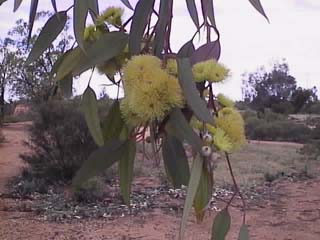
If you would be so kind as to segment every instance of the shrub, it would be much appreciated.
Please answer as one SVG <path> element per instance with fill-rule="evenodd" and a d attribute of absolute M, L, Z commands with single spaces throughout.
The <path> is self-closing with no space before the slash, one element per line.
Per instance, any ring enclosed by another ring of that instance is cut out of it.
<path fill-rule="evenodd" d="M 256 117 L 251 117 L 246 120 L 245 127 L 246 131 L 246 135 L 248 139 L 256 140 L 279 141 L 284 141 L 303 142 L 307 141 L 312 135 L 312 131 L 305 125 L 292 122 L 293 121 L 285 120 L 267 121 L 263 119 L 260 119 Z"/>
<path fill-rule="evenodd" d="M 89 203 L 98 201 L 102 200 L 104 195 L 103 188 L 103 182 L 100 180 L 102 179 L 94 178 L 89 180 L 80 187 L 76 189 L 75 190 L 73 194 L 74 201 L 75 200 L 79 202 Z"/>
<path fill-rule="evenodd" d="M 30 129 L 30 142 L 26 143 L 32 150 L 30 154 L 21 155 L 22 159 L 29 164 L 31 172 L 40 178 L 44 178 L 51 182 L 62 181 L 68 181 L 72 178 L 83 162 L 96 147 L 96 146 L 88 130 L 83 116 L 79 108 L 79 101 L 74 101 L 70 102 L 64 101 L 53 101 L 48 103 L 43 104 L 39 107 L 32 125 Z"/>
<path fill-rule="evenodd" d="M 5 140 L 5 138 L 3 134 L 1 128 L 0 130 L 0 146 Z"/>
<path fill-rule="evenodd" d="M 307 113 L 312 114 L 320 114 L 320 102 L 316 102 L 312 104 L 306 109 L 306 111 Z"/>

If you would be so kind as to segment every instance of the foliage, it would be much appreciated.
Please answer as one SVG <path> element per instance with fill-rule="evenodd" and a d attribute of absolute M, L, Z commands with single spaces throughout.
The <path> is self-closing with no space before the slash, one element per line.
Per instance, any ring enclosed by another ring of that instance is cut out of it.
<path fill-rule="evenodd" d="M 316 102 L 315 102 L 311 104 L 305 109 L 306 113 L 313 114 L 320 114 L 320 102 L 318 101 Z"/>
<path fill-rule="evenodd" d="M 54 44 L 50 44 L 49 48 L 45 50 L 42 54 L 34 58 L 32 63 L 27 65 L 25 63 L 27 59 L 30 49 L 38 47 L 35 44 L 35 40 L 39 35 L 40 29 L 28 40 L 29 34 L 28 27 L 28 23 L 21 19 L 16 22 L 16 26 L 11 29 L 1 45 L 6 49 L 3 59 L 5 62 L 6 70 L 2 78 L 6 80 L 5 84 L 10 93 L 17 97 L 39 103 L 47 101 L 54 92 L 56 84 L 51 75 L 54 64 L 59 56 L 68 48 L 71 37 L 66 34 L 66 32 L 60 37 L 58 42 Z M 51 15 L 47 12 L 38 12 L 36 18 L 39 21 Z M 63 25 L 66 31 L 68 27 Z"/>
<path fill-rule="evenodd" d="M 243 75 L 243 84 L 242 89 L 245 102 L 250 103 L 251 107 L 256 110 L 261 110 L 265 108 L 271 108 L 274 112 L 287 114 L 299 112 L 304 107 L 311 102 L 317 101 L 316 88 L 308 89 L 297 88 L 296 80 L 289 72 L 289 66 L 284 60 L 283 62 L 274 64 L 272 69 L 268 72 L 262 66 L 255 72 Z"/>
<path fill-rule="evenodd" d="M 253 112 L 248 112 L 243 114 L 245 121 L 245 125 L 246 135 L 248 139 L 255 140 L 281 141 L 296 142 L 300 142 L 305 143 L 312 135 L 312 130 L 306 126 L 300 123 L 296 123 L 287 119 L 284 115 L 274 113 L 270 110 L 266 110 L 264 114 L 259 114 L 259 116 Z"/>
<path fill-rule="evenodd" d="M 79 102 L 52 101 L 50 102 L 41 104 L 39 108 L 30 130 L 31 139 L 28 145 L 32 151 L 21 156 L 23 160 L 27 162 L 35 176 L 46 179 L 50 182 L 63 181 L 70 181 L 83 162 L 96 147 L 86 125 L 84 118 L 79 108 Z"/>
<path fill-rule="evenodd" d="M 183 239 L 184 230 L 190 210 L 194 205 L 199 221 L 205 213 L 205 208 L 211 196 L 213 171 L 209 163 L 212 151 L 217 150 L 217 140 L 230 144 L 235 149 L 241 146 L 244 141 L 243 122 L 239 113 L 232 106 L 227 107 L 222 104 L 217 104 L 212 85 L 225 79 L 230 71 L 218 62 L 221 51 L 220 34 L 216 24 L 213 1 L 201 1 L 202 24 L 199 20 L 198 10 L 194 0 L 187 0 L 186 5 L 196 28 L 194 36 L 183 45 L 177 53 L 171 50 L 171 26 L 174 13 L 173 0 L 157 2 L 153 0 L 139 0 L 133 10 L 129 1 L 121 1 L 134 12 L 125 22 L 122 18 L 123 10 L 114 6 L 99 14 L 99 2 L 95 0 L 81 1 L 75 0 L 73 6 L 66 10 L 54 14 L 65 16 L 72 8 L 73 16 L 74 33 L 77 45 L 67 51 L 57 61 L 56 67 L 52 72 L 56 81 L 67 81 L 72 84 L 72 79 L 87 70 L 97 68 L 119 89 L 124 86 L 124 99 L 116 99 L 106 119 L 101 119 L 98 114 L 97 99 L 89 84 L 84 94 L 82 104 L 89 130 L 99 148 L 91 153 L 73 179 L 73 187 L 78 187 L 102 170 L 110 167 L 119 160 L 120 188 L 124 201 L 129 204 L 128 199 L 133 168 L 136 142 L 143 141 L 149 129 L 151 144 L 156 160 L 159 144 L 164 136 L 169 141 L 163 156 L 169 158 L 164 161 L 169 179 L 174 180 L 175 184 L 186 182 L 184 174 L 178 174 L 184 179 L 174 179 L 172 173 L 179 171 L 188 172 L 187 159 L 181 147 L 186 140 L 194 150 L 193 166 L 190 172 L 187 196 L 180 231 L 179 239 Z M 61 32 L 61 18 L 55 17 L 49 19 L 36 41 L 28 59 L 34 59 L 42 53 Z M 28 42 L 30 38 L 39 1 L 31 1 Z M 218 234 L 222 240 L 229 230 L 218 218 L 219 225 L 213 224 L 213 235 Z M 206 35 L 206 42 L 196 50 L 193 44 L 194 37 L 201 35 L 203 29 Z M 248 0 L 254 8 L 267 18 L 259 0 Z M 193 117 L 203 126 L 195 131 L 189 123 Z M 179 162 L 168 164 L 173 154 L 178 154 Z M 90 13 L 94 25 L 86 27 L 86 21 Z M 212 129 L 210 142 L 204 136 L 208 129 Z M 220 121 L 214 123 L 214 116 L 218 116 Z M 50 24 L 54 20 L 59 24 Z M 170 67 L 166 70 L 170 58 Z M 220 233 L 220 225 L 224 232 Z M 56 2 L 52 1 L 54 8 Z M 241 195 L 237 189 L 237 194 Z"/>
<path fill-rule="evenodd" d="M 0 129 L 0 146 L 3 142 L 4 144 L 5 138 L 5 137 L 3 133 L 1 127 Z"/>

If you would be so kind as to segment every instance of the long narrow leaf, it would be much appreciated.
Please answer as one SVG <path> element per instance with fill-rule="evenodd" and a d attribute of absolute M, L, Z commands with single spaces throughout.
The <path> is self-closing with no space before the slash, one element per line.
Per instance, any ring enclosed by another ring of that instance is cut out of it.
<path fill-rule="evenodd" d="M 209 18 L 211 24 L 215 27 L 216 27 L 214 11 L 213 0 L 201 0 L 201 4 L 203 16 L 205 19 L 208 18 Z"/>
<path fill-rule="evenodd" d="M 166 33 L 166 29 L 169 21 L 169 17 L 171 16 L 172 12 L 171 13 L 172 8 L 173 0 L 161 0 L 160 3 L 160 8 L 158 21 L 156 27 L 154 43 L 154 52 L 156 56 L 160 57 L 164 46 L 164 42 Z"/>
<path fill-rule="evenodd" d="M 189 182 L 190 172 L 188 161 L 184 147 L 179 139 L 175 137 L 168 134 L 163 140 L 162 145 L 162 151 L 164 163 L 166 167 L 169 177 L 172 181 L 173 186 L 176 188 L 181 188 L 181 185 L 187 186 L 188 182 Z"/>
<path fill-rule="evenodd" d="M 97 16 L 99 15 L 99 5 L 98 0 L 88 0 L 88 4 L 87 2 L 88 6 L 89 12 L 93 20 L 95 21 Z"/>
<path fill-rule="evenodd" d="M 180 109 L 174 109 L 169 116 L 169 120 L 165 128 L 168 133 L 178 138 L 181 142 L 186 141 L 198 152 L 200 152 L 202 147 L 202 142 L 200 138 L 199 137 L 190 126 L 182 113 Z"/>
<path fill-rule="evenodd" d="M 268 23 L 269 21 L 269 20 L 266 14 L 260 1 L 261 0 L 249 0 L 249 1 L 256 10 L 267 19 Z"/>
<path fill-rule="evenodd" d="M 155 0 L 140 0 L 136 5 L 132 20 L 130 31 L 129 40 L 129 51 L 132 55 L 136 55 L 140 53 L 141 49 L 141 42 L 145 29 L 147 25 L 148 19 L 154 5 Z"/>
<path fill-rule="evenodd" d="M 102 146 L 104 145 L 104 141 L 102 133 L 101 128 L 100 122 L 98 114 L 98 109 L 96 95 L 94 91 L 94 90 L 89 87 L 85 90 L 85 91 L 83 95 L 82 104 L 82 106 L 87 124 L 90 132 L 93 138 L 98 146 Z"/>
<path fill-rule="evenodd" d="M 194 53 L 195 52 L 195 48 L 192 40 L 189 41 L 182 46 L 178 52 L 178 57 L 181 58 L 187 58 L 191 57 Z"/>
<path fill-rule="evenodd" d="M 125 124 L 121 114 L 120 108 L 120 104 L 118 100 L 115 100 L 115 101 L 112 105 L 105 120 L 103 121 L 102 122 L 102 130 L 105 143 L 113 139 L 118 139 L 123 128 Z"/>
<path fill-rule="evenodd" d="M 132 10 L 134 10 L 132 6 L 128 0 L 121 0 L 122 3 L 128 8 Z"/>
<path fill-rule="evenodd" d="M 22 0 L 14 0 L 14 12 L 19 8 L 22 2 Z"/>
<path fill-rule="evenodd" d="M 195 0 L 186 0 L 187 7 L 190 15 L 197 29 L 199 29 L 199 21 L 197 9 L 195 2 Z"/>
<path fill-rule="evenodd" d="M 86 1 L 80 0 L 74 0 L 73 23 L 75 37 L 77 41 L 78 44 L 83 51 L 85 51 L 84 46 L 84 32 L 86 20 L 88 12 L 88 4 L 87 0 Z"/>
<path fill-rule="evenodd" d="M 66 23 L 67 19 L 67 15 L 65 11 L 61 12 L 59 12 L 51 17 L 46 23 L 43 28 L 34 44 L 32 49 L 27 59 L 25 64 L 27 65 L 36 60 L 51 44 L 57 37 L 63 29 Z"/>
<path fill-rule="evenodd" d="M 73 75 L 78 75 L 87 70 L 98 64 L 102 63 L 108 60 L 122 52 L 128 42 L 128 35 L 121 31 L 111 32 L 103 34 L 97 41 L 92 44 L 85 45 L 86 51 L 83 58 L 79 59 L 77 64 L 73 71 Z"/>
<path fill-rule="evenodd" d="M 82 60 L 87 57 L 85 55 L 80 48 L 81 47 L 77 47 L 73 49 L 66 52 L 63 56 L 63 58 L 57 67 L 56 73 L 55 80 L 58 81 L 62 79 L 67 75 L 73 71 L 79 63 Z"/>
<path fill-rule="evenodd" d="M 108 143 L 107 145 L 100 148 L 95 151 L 91 154 L 87 160 L 85 160 L 81 167 L 78 171 L 73 179 L 72 184 L 75 189 L 80 186 L 92 177 L 93 177 L 110 167 L 117 161 L 119 161 L 123 154 L 127 143 L 123 141 L 116 140 Z"/>
<path fill-rule="evenodd" d="M 38 0 L 31 0 L 30 11 L 29 17 L 28 30 L 28 35 L 27 42 L 29 45 L 29 42 L 31 38 L 33 27 L 37 11 L 38 4 Z"/>
<path fill-rule="evenodd" d="M 194 53 L 190 59 L 192 65 L 193 65 L 199 62 L 205 61 L 211 59 L 213 59 L 217 61 L 219 60 L 221 52 L 221 48 L 220 41 L 218 40 L 212 42 L 206 43 L 198 48 Z"/>
<path fill-rule="evenodd" d="M 70 98 L 72 95 L 73 80 L 73 76 L 70 74 L 67 75 L 67 76 L 62 79 L 58 82 L 59 84 L 60 89 L 63 96 L 67 98 Z"/>
<path fill-rule="evenodd" d="M 179 236 L 179 240 L 183 240 L 188 217 L 189 214 L 192 208 L 193 203 L 198 187 L 200 181 L 203 164 L 203 158 L 198 156 L 198 157 L 194 159 L 193 164 L 191 171 L 191 174 L 188 186 L 186 200 L 185 199 L 183 214 L 180 227 Z"/>
<path fill-rule="evenodd" d="M 188 104 L 194 113 L 197 117 L 199 119 L 207 123 L 212 123 L 213 119 L 203 99 L 201 99 L 198 92 L 195 84 L 193 80 L 192 69 L 190 62 L 188 58 L 179 58 L 177 59 L 178 67 L 178 78 L 186 100 Z"/>
<path fill-rule="evenodd" d="M 249 233 L 248 228 L 247 226 L 243 224 L 240 229 L 239 236 L 238 235 L 238 240 L 249 240 Z"/>
<path fill-rule="evenodd" d="M 127 149 L 124 149 L 124 151 L 123 155 L 120 159 L 119 164 L 119 166 L 120 188 L 123 199 L 126 205 L 130 206 L 130 197 L 131 185 L 133 177 L 134 162 L 136 151 L 136 145 L 135 141 L 131 140 L 127 145 Z"/>
<path fill-rule="evenodd" d="M 56 14 L 58 12 L 57 9 L 56 0 L 51 0 L 52 6 Z"/>
<path fill-rule="evenodd" d="M 212 228 L 212 233 L 211 240 L 225 240 L 225 238 L 230 229 L 231 221 L 231 217 L 229 213 L 227 208 L 225 208 L 217 214 L 214 220 Z"/>

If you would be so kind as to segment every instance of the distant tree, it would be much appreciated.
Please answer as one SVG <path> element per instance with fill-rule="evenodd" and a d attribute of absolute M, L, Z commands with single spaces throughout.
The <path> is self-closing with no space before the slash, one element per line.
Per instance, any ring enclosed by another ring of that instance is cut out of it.
<path fill-rule="evenodd" d="M 13 77 L 16 58 L 13 52 L 9 51 L 8 47 L 9 43 L 9 39 L 7 38 L 3 40 L 0 39 L 0 123 L 2 122 L 4 117 L 5 96 L 6 88 L 7 90 L 9 84 L 9 80 Z"/>
<path fill-rule="evenodd" d="M 262 67 L 255 72 L 243 75 L 243 81 L 242 90 L 245 102 L 249 103 L 251 107 L 257 110 L 262 110 L 265 108 L 270 108 L 279 113 L 284 113 L 299 112 L 306 103 L 318 100 L 317 99 L 316 92 L 316 88 L 310 89 L 302 89 L 301 87 L 297 88 L 296 80 L 289 72 L 289 68 L 287 63 L 284 60 L 283 62 L 274 64 L 272 70 L 269 72 Z"/>
<path fill-rule="evenodd" d="M 69 46 L 69 43 L 72 38 L 65 33 L 60 36 L 62 37 L 54 43 L 35 61 L 31 64 L 26 66 L 25 62 L 40 30 L 40 28 L 36 34 L 31 37 L 29 44 L 28 43 L 28 24 L 22 18 L 16 22 L 16 26 L 8 32 L 7 44 L 10 54 L 14 54 L 14 62 L 9 62 L 14 65 L 9 64 L 10 68 L 10 91 L 17 97 L 35 102 L 36 103 L 40 103 L 48 100 L 56 86 L 56 82 L 53 80 L 51 72 L 54 64 L 58 58 Z M 41 12 L 37 14 L 37 19 L 41 19 L 41 18 L 49 15 L 49 12 Z"/>

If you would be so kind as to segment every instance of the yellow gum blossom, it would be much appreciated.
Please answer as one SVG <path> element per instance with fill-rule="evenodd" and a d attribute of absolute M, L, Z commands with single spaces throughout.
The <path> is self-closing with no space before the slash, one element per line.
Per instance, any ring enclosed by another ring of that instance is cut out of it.
<path fill-rule="evenodd" d="M 229 138 L 232 144 L 232 150 L 236 150 L 240 148 L 241 146 L 245 144 L 245 139 L 244 122 L 240 113 L 234 109 L 232 108 L 227 107 L 222 109 L 218 112 L 218 117 L 215 118 L 215 123 L 216 127 L 222 129 L 226 134 Z"/>
<path fill-rule="evenodd" d="M 166 67 L 165 68 L 168 73 L 172 75 L 177 77 L 178 73 L 177 63 L 175 59 L 168 59 L 166 65 Z"/>
<path fill-rule="evenodd" d="M 213 136 L 213 142 L 215 146 L 216 146 L 218 150 L 226 152 L 229 152 L 233 150 L 233 145 L 230 139 L 226 134 L 225 131 L 219 128 L 218 127 L 215 131 L 215 133 Z"/>
<path fill-rule="evenodd" d="M 97 25 L 101 25 L 105 22 L 106 22 L 111 25 L 116 26 L 121 26 L 122 24 L 122 20 L 121 18 L 123 14 L 124 10 L 123 8 L 115 7 L 109 7 L 98 16 L 96 21 L 97 23 Z"/>
<path fill-rule="evenodd" d="M 162 118 L 169 112 L 171 108 L 183 106 L 183 100 L 181 90 L 178 82 L 176 78 L 168 74 L 165 70 L 161 69 L 161 60 L 151 55 L 140 55 L 132 58 L 127 64 L 123 71 L 123 78 L 125 97 L 128 102 L 127 106 L 130 110 L 133 113 L 141 120 L 147 121 Z M 126 114 L 123 115 L 126 119 Z"/>
<path fill-rule="evenodd" d="M 218 63 L 214 60 L 208 60 L 206 61 L 200 62 L 194 65 L 192 71 L 193 69 L 193 73 L 194 81 L 197 82 L 207 81 L 212 82 L 220 82 L 224 80 L 228 75 L 229 74 L 229 70 L 227 69 L 222 65 Z"/>
<path fill-rule="evenodd" d="M 219 104 L 223 107 L 232 107 L 230 108 L 234 107 L 235 103 L 229 98 L 222 94 L 218 94 L 217 96 L 217 100 Z"/>

